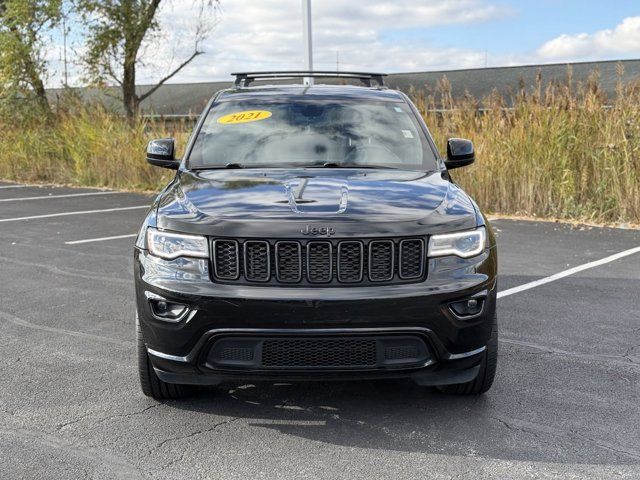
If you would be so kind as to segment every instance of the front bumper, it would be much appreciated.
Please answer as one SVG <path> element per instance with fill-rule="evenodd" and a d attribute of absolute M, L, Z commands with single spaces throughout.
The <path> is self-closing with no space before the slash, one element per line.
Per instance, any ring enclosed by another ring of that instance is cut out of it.
<path fill-rule="evenodd" d="M 214 284 L 205 276 L 192 275 L 186 279 L 168 275 L 156 259 L 143 250 L 135 250 L 135 276 L 139 322 L 153 366 L 161 379 L 171 383 L 198 384 L 215 384 L 228 380 L 338 380 L 380 378 L 413 378 L 418 384 L 431 385 L 461 383 L 472 380 L 477 374 L 492 327 L 496 301 L 496 249 L 489 249 L 473 259 L 446 257 L 429 260 L 428 278 L 422 283 L 376 287 L 321 288 L 240 286 Z M 212 361 L 212 353 L 220 341 L 243 341 L 258 354 L 264 342 L 276 339 L 320 339 L 351 339 L 356 338 L 375 341 L 379 357 L 389 343 L 401 338 L 423 341 L 425 352 L 409 361 L 390 364 L 380 361 L 364 366 L 323 368 L 316 365 L 266 367 L 258 362 L 233 365 Z M 149 303 L 150 295 L 188 306 L 189 311 L 179 322 L 167 322 L 157 318 Z M 471 318 L 459 319 L 449 307 L 450 303 L 473 297 L 483 299 L 482 311 Z"/>

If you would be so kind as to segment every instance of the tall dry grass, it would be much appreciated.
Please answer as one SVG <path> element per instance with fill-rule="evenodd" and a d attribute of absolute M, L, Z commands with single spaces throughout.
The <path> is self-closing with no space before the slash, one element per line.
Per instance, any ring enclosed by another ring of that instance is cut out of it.
<path fill-rule="evenodd" d="M 466 98 L 454 101 L 446 77 L 432 92 L 416 91 L 410 92 L 444 153 L 447 138 L 455 136 L 470 138 L 476 143 L 477 164 L 452 174 L 487 212 L 608 222 L 640 222 L 640 85 L 620 85 L 614 98 L 607 99 L 599 88 L 597 74 L 584 84 L 573 82 L 569 69 L 566 81 L 543 86 L 541 79 L 533 86 L 522 86 L 510 102 L 496 94 L 484 99 Z M 129 189 L 156 190 L 170 178 L 171 172 L 151 167 L 144 160 L 145 143 L 153 137 L 176 136 L 180 147 L 185 146 L 191 125 L 138 121 L 132 124 L 98 106 L 83 106 L 76 103 L 60 112 L 48 123 L 35 118 L 16 120 L 6 115 L 0 117 L 0 178 L 29 182 L 48 182 Z M 481 104 L 487 108 L 483 111 L 478 110 Z"/>
<path fill-rule="evenodd" d="M 172 175 L 170 171 L 155 168 L 146 163 L 144 153 L 149 139 L 171 136 L 177 137 L 178 146 L 185 146 L 191 125 L 148 121 L 141 119 L 131 124 L 120 116 L 111 114 L 102 107 L 94 105 L 58 112 L 53 120 L 33 118 L 14 124 L 0 121 L 0 178 L 24 182 L 40 182 L 139 190 L 156 190 L 166 183 Z"/>
<path fill-rule="evenodd" d="M 497 95 L 484 99 L 485 110 L 480 113 L 477 100 L 469 97 L 459 101 L 453 101 L 450 87 L 445 77 L 432 94 L 414 93 L 414 97 L 434 135 L 441 151 L 445 152 L 447 137 L 458 136 L 473 139 L 478 157 L 474 166 L 451 173 L 455 180 L 465 188 L 487 212 L 571 219 L 600 222 L 640 222 L 640 85 L 618 85 L 615 98 L 606 98 L 599 88 L 597 74 L 593 74 L 587 83 L 574 84 L 570 69 L 565 82 L 548 84 L 544 89 L 541 79 L 532 87 L 521 86 L 508 109 L 504 98 Z"/>

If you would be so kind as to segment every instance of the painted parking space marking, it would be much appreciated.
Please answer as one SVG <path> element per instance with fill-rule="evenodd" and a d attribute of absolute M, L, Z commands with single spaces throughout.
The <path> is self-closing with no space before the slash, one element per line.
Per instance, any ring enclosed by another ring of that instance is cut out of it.
<path fill-rule="evenodd" d="M 640 252 L 640 247 L 635 247 L 630 249 L 623 251 L 595 261 L 580 265 L 534 281 L 511 288 L 497 293 L 497 299 L 502 298 L 538 287 L 561 279 L 589 269 L 597 267 Z M 138 233 L 129 234 L 78 240 L 65 242 L 65 244 L 70 245 L 107 241 L 128 238 L 136 237 Z"/>
<path fill-rule="evenodd" d="M 52 327 L 45 325 L 37 324 L 11 314 L 7 312 L 0 311 L 0 320 L 11 323 L 26 328 L 38 330 L 50 333 L 56 333 L 79 338 L 117 345 L 125 347 L 130 347 L 136 344 L 132 341 L 122 340 L 105 336 L 88 333 L 56 327 Z"/>
<path fill-rule="evenodd" d="M 9 218 L 5 219 L 0 219 L 0 223 L 30 220 L 48 218 L 67 216 L 89 214 L 108 212 L 123 211 L 138 209 L 148 209 L 150 205 L 139 205 L 141 206 L 122 207 L 105 209 L 91 210 L 79 211 L 65 212 L 50 214 L 30 216 Z"/>
<path fill-rule="evenodd" d="M 136 237 L 138 235 L 134 233 L 135 234 L 129 234 L 113 236 L 93 238 L 80 240 L 70 241 L 65 242 L 65 244 L 70 245 L 74 245 L 87 243 L 98 242 L 113 240 L 119 239 Z"/>
<path fill-rule="evenodd" d="M 540 279 L 518 286 L 508 289 L 504 291 L 498 292 L 497 297 L 501 298 L 525 291 L 539 286 L 547 284 L 586 270 L 603 265 L 640 252 L 640 247 L 635 247 L 604 258 L 568 269 L 547 277 Z"/>
<path fill-rule="evenodd" d="M 103 195 L 110 195 L 115 194 L 126 193 L 127 192 L 109 191 L 99 191 L 97 192 L 88 192 L 71 194 L 53 195 L 36 196 L 28 197 L 20 197 L 4 199 L 0 199 L 0 202 L 14 202 L 19 201 L 38 200 L 62 198 L 81 197 Z"/>

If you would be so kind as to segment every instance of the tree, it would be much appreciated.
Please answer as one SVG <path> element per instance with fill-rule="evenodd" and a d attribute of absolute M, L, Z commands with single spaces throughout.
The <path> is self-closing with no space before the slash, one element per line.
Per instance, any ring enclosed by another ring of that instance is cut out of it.
<path fill-rule="evenodd" d="M 141 102 L 152 94 L 168 80 L 174 76 L 203 52 L 200 47 L 202 42 L 211 30 L 211 24 L 205 20 L 206 9 L 210 8 L 215 9 L 218 5 L 218 0 L 200 0 L 192 53 L 188 56 L 176 67 L 143 93 L 136 93 L 136 67 L 143 63 L 142 54 L 145 43 L 153 40 L 160 32 L 160 25 L 156 19 L 162 0 L 76 0 L 80 12 L 87 25 L 87 52 L 83 59 L 91 82 L 101 85 L 108 82 L 114 82 L 120 86 L 124 110 L 130 119 L 136 116 Z"/>
<path fill-rule="evenodd" d="M 40 106 L 47 116 L 52 112 L 46 95 L 44 81 L 46 77 L 46 63 L 43 54 L 47 33 L 59 22 L 61 11 L 61 0 L 0 0 L 0 97 L 13 100 L 23 100 L 34 99 L 36 104 Z"/>

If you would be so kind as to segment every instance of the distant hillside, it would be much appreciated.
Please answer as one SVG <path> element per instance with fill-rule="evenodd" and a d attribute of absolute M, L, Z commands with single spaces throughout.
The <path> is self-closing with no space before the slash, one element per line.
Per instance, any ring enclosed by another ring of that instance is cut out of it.
<path fill-rule="evenodd" d="M 450 83 L 454 98 L 460 98 L 467 91 L 478 100 L 488 96 L 495 88 L 508 102 L 518 90 L 521 81 L 530 89 L 535 83 L 537 74 L 540 73 L 544 84 L 551 81 L 563 81 L 567 78 L 568 66 L 572 66 L 574 82 L 585 82 L 594 71 L 599 71 L 599 83 L 602 90 L 610 97 L 614 97 L 618 74 L 619 64 L 623 70 L 622 81 L 627 82 L 640 81 L 640 60 L 612 61 L 488 68 L 391 74 L 385 80 L 389 87 L 407 91 L 412 87 L 434 91 L 439 80 L 446 76 Z M 170 84 L 160 87 L 156 93 L 142 103 L 142 111 L 148 114 L 173 115 L 199 114 L 213 94 L 218 90 L 232 86 L 232 78 L 227 82 L 212 82 L 181 84 Z M 121 105 L 112 97 L 118 94 L 118 88 L 109 87 L 110 92 L 91 88 L 79 89 L 80 95 L 89 100 L 99 100 L 118 112 Z M 60 95 L 61 89 L 50 89 L 49 94 L 53 101 Z M 149 85 L 142 85 L 137 88 L 142 92 L 148 89 Z M 330 79 L 322 83 L 337 83 Z"/>

